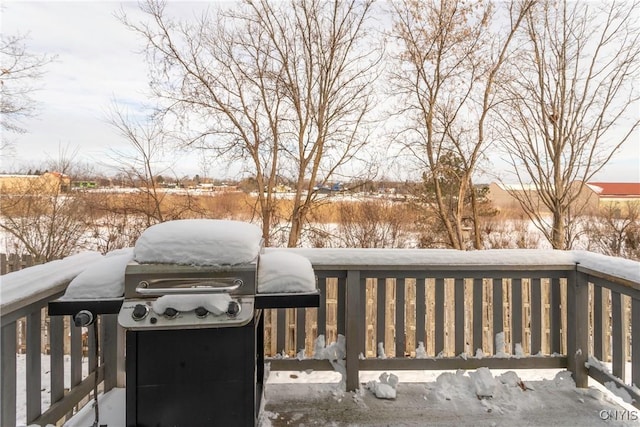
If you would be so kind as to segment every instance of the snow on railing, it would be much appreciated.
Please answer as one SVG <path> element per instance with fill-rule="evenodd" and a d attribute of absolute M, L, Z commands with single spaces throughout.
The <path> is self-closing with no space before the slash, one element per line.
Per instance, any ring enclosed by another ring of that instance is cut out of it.
<path fill-rule="evenodd" d="M 101 354 L 96 355 L 96 331 L 92 328 L 85 332 L 81 328 L 69 327 L 69 322 L 58 316 L 47 318 L 46 309 L 48 302 L 61 296 L 72 279 L 103 257 L 97 252 L 87 252 L 27 268 L 0 276 L 0 304 L 2 339 L 0 369 L 1 379 L 1 426 L 15 426 L 17 422 L 31 424 L 55 424 L 77 409 L 81 402 L 86 402 L 97 381 L 103 391 L 115 386 L 116 368 L 116 357 L 105 358 L 105 354 L 114 353 L 111 349 L 117 350 L 115 345 L 111 345 L 116 328 L 115 318 L 104 317 L 100 319 L 100 342 Z M 18 379 L 17 351 L 25 352 L 26 376 Z M 83 374 L 83 359 L 85 348 L 88 352 L 89 367 L 98 366 L 96 356 L 104 360 L 98 368 Z M 42 351 L 48 352 L 49 366 L 42 366 Z M 42 371 L 49 372 L 49 384 L 42 384 Z M 69 359 L 69 377 L 65 378 L 65 358 Z M 48 408 L 43 408 L 43 400 L 52 402 Z M 17 389 L 24 390 L 24 395 L 17 396 Z M 110 367 L 106 360 L 112 361 Z"/>
<path fill-rule="evenodd" d="M 328 360 L 312 359 L 314 343 L 319 335 L 325 336 L 329 345 L 341 335 L 345 337 L 346 354 L 343 364 L 346 388 L 357 389 L 359 370 L 429 369 L 518 368 L 565 367 L 571 370 L 578 386 L 585 386 L 587 374 L 609 383 L 613 377 L 639 404 L 636 385 L 640 383 L 640 342 L 630 342 L 631 335 L 640 331 L 640 263 L 581 251 L 521 250 L 497 250 L 477 251 L 394 249 L 285 249 L 309 258 L 314 268 L 321 293 L 320 309 L 265 310 L 265 354 L 270 356 L 280 353 L 285 358 L 271 359 L 271 370 L 314 369 L 336 369 Z M 20 317 L 39 325 L 41 308 L 62 294 L 70 280 L 102 257 L 94 253 L 86 253 L 2 276 L 0 290 L 2 318 L 2 426 L 15 426 L 15 382 L 16 322 Z M 44 411 L 40 404 L 28 403 L 26 422 L 53 422 L 54 415 L 64 419 L 71 398 L 77 403 L 91 393 L 91 385 L 72 368 L 73 384 L 66 396 L 57 371 L 61 369 L 63 331 L 61 323 L 52 319 L 49 333 L 52 349 L 52 406 Z M 40 329 L 27 326 L 27 364 L 39 367 Z M 608 377 L 602 377 L 597 366 L 586 364 L 589 355 L 602 361 L 610 357 L 612 369 Z M 27 394 L 34 395 L 41 390 L 40 377 L 30 368 L 27 374 Z M 82 357 L 81 334 L 71 327 L 75 359 Z M 112 319 L 102 322 L 104 337 L 116 336 L 117 322 Z M 500 333 L 507 333 L 505 354 L 497 354 L 495 338 Z M 101 380 L 104 370 L 117 368 L 106 363 L 96 374 Z M 628 360 L 631 364 L 631 373 L 624 371 Z M 380 347 L 386 357 L 376 357 Z M 122 366 L 122 359 L 113 365 Z"/>

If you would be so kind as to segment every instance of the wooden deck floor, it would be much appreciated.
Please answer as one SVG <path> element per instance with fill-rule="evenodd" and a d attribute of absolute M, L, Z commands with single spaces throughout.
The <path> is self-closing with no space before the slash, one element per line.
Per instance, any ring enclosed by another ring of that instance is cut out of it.
<path fill-rule="evenodd" d="M 517 388 L 502 389 L 491 399 L 479 399 L 474 396 L 464 396 L 457 390 L 444 388 L 435 381 L 421 382 L 403 382 L 402 377 L 397 389 L 397 398 L 393 400 L 378 399 L 363 385 L 361 391 L 356 393 L 341 391 L 338 383 L 297 383 L 295 379 L 304 375 L 277 372 L 280 381 L 269 381 L 265 388 L 263 406 L 258 427 L 311 426 L 359 427 L 406 426 L 605 426 L 640 426 L 640 410 L 629 409 L 629 405 L 616 404 L 600 386 L 587 389 L 549 386 L 549 382 L 537 381 L 525 381 L 531 389 L 524 391 Z M 101 399 L 99 424 L 114 427 L 124 427 L 124 389 L 114 389 Z M 64 426 L 71 427 L 85 427 L 93 423 L 94 411 L 88 405 Z M 286 382 L 286 375 L 293 375 L 292 382 Z"/>
<path fill-rule="evenodd" d="M 600 388 L 581 389 L 549 386 L 549 382 L 527 381 L 528 390 L 515 389 L 511 390 L 500 389 L 493 399 L 481 399 L 456 395 L 457 391 L 451 391 L 452 397 L 448 401 L 442 388 L 435 383 L 399 383 L 395 400 L 378 399 L 364 387 L 360 392 L 352 393 L 340 392 L 336 384 L 268 384 L 265 390 L 265 402 L 261 417 L 260 427 L 309 426 L 514 426 L 640 426 L 640 411 L 618 405 Z"/>

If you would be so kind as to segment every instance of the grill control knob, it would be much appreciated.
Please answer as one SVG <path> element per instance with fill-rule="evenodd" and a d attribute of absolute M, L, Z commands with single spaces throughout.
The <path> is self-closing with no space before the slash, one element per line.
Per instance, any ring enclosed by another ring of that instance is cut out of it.
<path fill-rule="evenodd" d="M 241 308 L 240 304 L 236 301 L 230 301 L 227 309 L 226 313 L 229 317 L 234 318 L 240 313 Z"/>
<path fill-rule="evenodd" d="M 132 318 L 136 321 L 140 321 L 144 319 L 148 314 L 149 312 L 149 308 L 147 305 L 141 304 L 136 304 L 133 310 L 132 314 Z"/>
<path fill-rule="evenodd" d="M 163 314 L 163 315 L 169 319 L 173 319 L 174 318 L 179 314 L 178 310 L 177 310 L 173 308 L 169 307 L 167 308 L 166 308 Z"/>
<path fill-rule="evenodd" d="M 202 307 L 198 307 L 195 309 L 195 313 L 198 318 L 203 318 L 207 316 L 208 312 L 208 311 L 206 308 Z"/>

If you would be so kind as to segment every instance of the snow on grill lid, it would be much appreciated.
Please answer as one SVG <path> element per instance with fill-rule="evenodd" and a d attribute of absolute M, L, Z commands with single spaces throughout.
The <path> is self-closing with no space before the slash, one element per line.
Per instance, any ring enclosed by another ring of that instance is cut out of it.
<path fill-rule="evenodd" d="M 154 225 L 145 230 L 137 240 L 134 250 L 134 259 L 139 263 L 173 264 L 210 266 L 243 264 L 253 261 L 260 252 L 262 244 L 261 230 L 257 226 L 243 222 L 227 220 L 193 219 L 171 221 Z"/>

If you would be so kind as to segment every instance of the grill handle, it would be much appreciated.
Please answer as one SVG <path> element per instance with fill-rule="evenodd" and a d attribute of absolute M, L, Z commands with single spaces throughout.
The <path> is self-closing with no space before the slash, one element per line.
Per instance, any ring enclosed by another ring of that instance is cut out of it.
<path fill-rule="evenodd" d="M 140 281 L 135 289 L 136 293 L 143 295 L 156 295 L 179 294 L 212 294 L 229 293 L 238 289 L 243 285 L 242 279 L 232 279 L 232 285 L 228 285 L 221 281 L 205 280 L 183 279 L 174 279 L 158 279 L 146 281 Z M 165 286 L 172 284 L 177 284 L 172 287 L 156 287 L 155 285 Z"/>

